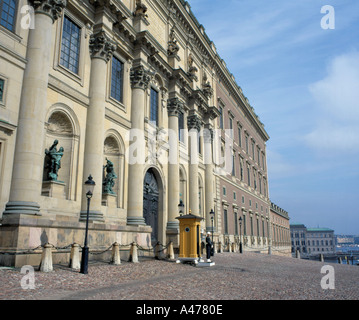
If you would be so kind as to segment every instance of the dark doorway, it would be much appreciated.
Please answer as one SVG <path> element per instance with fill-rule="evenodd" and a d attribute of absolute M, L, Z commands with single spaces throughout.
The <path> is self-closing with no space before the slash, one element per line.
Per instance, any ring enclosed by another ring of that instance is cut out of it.
<path fill-rule="evenodd" d="M 146 173 L 144 180 L 144 184 L 143 189 L 144 187 L 143 198 L 143 216 L 145 220 L 146 224 L 152 227 L 151 239 L 152 245 L 156 244 L 158 240 L 158 214 L 159 194 L 159 190 L 157 181 L 154 173 L 151 167 Z"/>

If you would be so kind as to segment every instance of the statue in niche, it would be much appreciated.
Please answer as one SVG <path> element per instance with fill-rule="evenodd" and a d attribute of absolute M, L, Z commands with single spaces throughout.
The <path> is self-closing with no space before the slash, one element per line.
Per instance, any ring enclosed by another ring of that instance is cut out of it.
<path fill-rule="evenodd" d="M 191 79 L 197 79 L 197 78 L 196 74 L 198 70 L 194 65 L 194 60 L 192 54 L 190 53 L 188 57 L 188 61 L 187 59 L 188 65 L 188 75 L 189 75 Z"/>
<path fill-rule="evenodd" d="M 179 47 L 177 43 L 177 40 L 175 40 L 174 29 L 174 27 L 172 27 L 170 32 L 168 44 L 168 49 L 167 51 L 169 56 L 176 56 L 180 48 Z"/>
<path fill-rule="evenodd" d="M 51 146 L 49 150 L 45 148 L 45 168 L 47 171 L 47 180 L 50 181 L 57 181 L 58 176 L 58 172 L 61 167 L 61 159 L 63 156 L 64 152 L 64 148 L 60 146 L 59 150 L 57 150 L 58 140 L 54 140 L 53 145 Z"/>
<path fill-rule="evenodd" d="M 103 193 L 108 194 L 115 194 L 115 192 L 111 189 L 114 187 L 115 183 L 114 181 L 117 177 L 117 176 L 114 171 L 114 166 L 112 162 L 108 159 L 106 158 L 107 163 L 106 164 L 103 168 L 105 170 L 106 174 L 106 176 L 104 173 L 103 186 Z"/>
<path fill-rule="evenodd" d="M 133 14 L 136 17 L 146 18 L 149 16 L 145 13 L 147 12 L 147 8 L 145 4 L 143 4 L 141 0 L 136 0 L 136 5 L 135 10 Z"/>
<path fill-rule="evenodd" d="M 208 100 L 213 94 L 213 90 L 209 81 L 207 81 L 208 79 L 206 73 L 204 73 L 202 85 L 203 91 Z"/>

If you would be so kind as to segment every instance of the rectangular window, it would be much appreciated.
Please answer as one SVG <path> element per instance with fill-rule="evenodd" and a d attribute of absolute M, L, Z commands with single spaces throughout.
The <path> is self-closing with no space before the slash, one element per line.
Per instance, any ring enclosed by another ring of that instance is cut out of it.
<path fill-rule="evenodd" d="M 4 85 L 5 81 L 2 79 L 0 79 L 0 102 L 3 102 L 4 90 Z"/>
<path fill-rule="evenodd" d="M 233 192 L 233 199 L 236 200 L 236 192 Z"/>
<path fill-rule="evenodd" d="M 179 136 L 179 141 L 184 142 L 184 116 L 183 112 L 179 112 L 178 120 Z"/>
<path fill-rule="evenodd" d="M 112 60 L 112 64 L 111 83 L 111 97 L 115 99 L 120 102 L 123 102 L 123 75 L 124 65 L 120 60 L 113 56 Z"/>
<path fill-rule="evenodd" d="M 253 218 L 254 217 L 250 216 L 250 222 L 251 232 L 251 236 L 253 236 L 254 235 L 253 230 Z"/>
<path fill-rule="evenodd" d="M 1 13 L 0 21 L 0 25 L 11 31 L 14 31 L 15 24 L 16 10 L 16 1 L 14 0 L 0 0 L 0 15 Z"/>
<path fill-rule="evenodd" d="M 238 142 L 240 147 L 242 147 L 242 141 L 241 137 L 242 133 L 241 134 L 242 130 L 241 127 L 238 127 L 238 134 L 239 138 Z"/>
<path fill-rule="evenodd" d="M 232 159 L 232 176 L 235 176 L 235 155 L 233 150 Z"/>
<path fill-rule="evenodd" d="M 158 126 L 158 92 L 152 88 L 151 87 L 151 91 L 150 114 L 150 121 L 153 122 Z"/>
<path fill-rule="evenodd" d="M 219 119 L 220 123 L 220 129 L 223 129 L 223 109 L 221 106 L 219 109 L 220 115 Z"/>
<path fill-rule="evenodd" d="M 229 126 L 230 132 L 230 136 L 233 140 L 233 120 L 230 116 L 229 119 Z"/>
<path fill-rule="evenodd" d="M 243 233 L 245 237 L 247 235 L 246 222 L 246 215 L 243 215 Z"/>
<path fill-rule="evenodd" d="M 248 139 L 248 137 L 246 134 L 245 139 L 245 143 L 246 151 L 247 155 L 249 151 Z"/>
<path fill-rule="evenodd" d="M 257 146 L 257 159 L 259 167 L 260 167 L 260 150 Z"/>
<path fill-rule="evenodd" d="M 227 234 L 228 234 L 228 216 L 226 208 L 224 211 L 224 233 Z"/>
<path fill-rule="evenodd" d="M 60 64 L 76 74 L 78 74 L 79 70 L 79 63 L 80 45 L 81 31 L 80 27 L 73 22 L 66 16 L 64 18 L 62 40 L 61 45 L 61 49 Z"/>
<path fill-rule="evenodd" d="M 225 197 L 226 193 L 226 189 L 227 188 L 223 187 L 223 194 Z"/>
<path fill-rule="evenodd" d="M 237 212 L 235 212 L 234 215 L 234 221 L 235 231 L 235 235 L 238 235 L 238 225 Z"/>

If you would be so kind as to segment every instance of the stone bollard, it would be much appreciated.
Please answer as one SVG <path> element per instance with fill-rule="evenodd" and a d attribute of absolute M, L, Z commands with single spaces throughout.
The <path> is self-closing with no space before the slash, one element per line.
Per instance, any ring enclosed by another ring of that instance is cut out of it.
<path fill-rule="evenodd" d="M 136 263 L 140 262 L 138 260 L 137 246 L 135 242 L 134 241 L 131 245 L 130 255 L 129 260 L 129 262 Z"/>
<path fill-rule="evenodd" d="M 230 242 L 228 244 L 228 252 L 232 252 L 232 246 Z"/>
<path fill-rule="evenodd" d="M 322 254 L 319 255 L 319 260 L 320 262 L 324 262 L 324 255 Z"/>
<path fill-rule="evenodd" d="M 52 245 L 51 245 L 48 243 L 44 245 L 42 255 L 41 262 L 39 267 L 39 271 L 44 272 L 49 272 L 53 271 L 52 256 Z"/>
<path fill-rule="evenodd" d="M 168 251 L 167 255 L 168 259 L 173 260 L 175 259 L 174 253 L 173 242 L 171 241 L 168 246 Z"/>
<path fill-rule="evenodd" d="M 300 251 L 298 250 L 296 250 L 296 258 L 300 259 Z"/>
<path fill-rule="evenodd" d="M 121 263 L 120 252 L 119 245 L 116 241 L 112 246 L 112 253 L 111 264 L 118 265 L 122 264 Z"/>
<path fill-rule="evenodd" d="M 342 258 L 340 257 L 338 257 L 338 264 L 342 264 Z"/>
<path fill-rule="evenodd" d="M 162 257 L 160 257 L 161 253 L 160 255 L 161 246 L 159 242 L 157 242 L 155 248 L 155 259 L 158 260 Z"/>
<path fill-rule="evenodd" d="M 80 245 L 76 243 L 74 243 L 71 248 L 70 259 L 69 267 L 76 270 L 80 269 L 80 255 L 79 251 Z"/>
<path fill-rule="evenodd" d="M 219 242 L 218 245 L 219 249 L 219 253 L 223 253 L 223 247 L 221 242 Z"/>

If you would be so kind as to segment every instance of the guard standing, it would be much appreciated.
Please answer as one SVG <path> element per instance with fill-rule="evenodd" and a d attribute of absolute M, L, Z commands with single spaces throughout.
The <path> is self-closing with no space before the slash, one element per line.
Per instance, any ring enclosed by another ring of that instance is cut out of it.
<path fill-rule="evenodd" d="M 206 242 L 206 252 L 207 262 L 211 262 L 210 260 L 211 254 L 212 244 L 210 236 L 210 233 L 207 233 Z"/>

